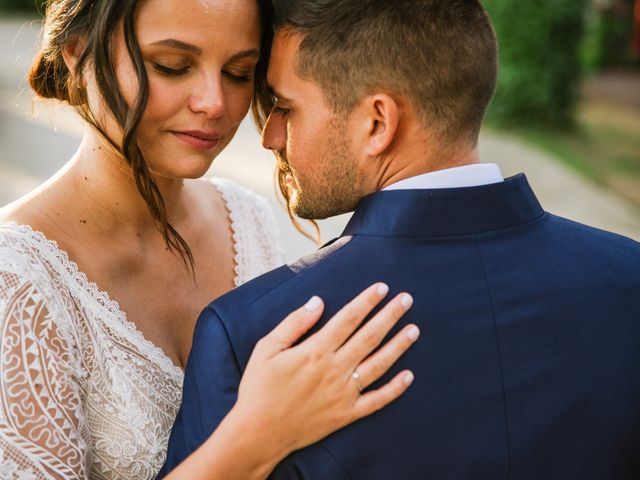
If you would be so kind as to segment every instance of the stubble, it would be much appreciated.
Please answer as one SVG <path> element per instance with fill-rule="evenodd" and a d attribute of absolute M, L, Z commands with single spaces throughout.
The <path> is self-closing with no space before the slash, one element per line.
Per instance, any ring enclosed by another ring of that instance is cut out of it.
<path fill-rule="evenodd" d="M 291 172 L 295 179 L 297 194 L 293 200 L 292 209 L 297 216 L 304 219 L 323 219 L 349 212 L 354 210 L 361 197 L 355 160 L 347 143 L 346 130 L 347 126 L 346 121 L 341 119 L 336 116 L 329 121 L 327 140 L 323 147 L 322 153 L 318 155 L 319 163 L 313 172 L 297 172 L 291 168 Z"/>

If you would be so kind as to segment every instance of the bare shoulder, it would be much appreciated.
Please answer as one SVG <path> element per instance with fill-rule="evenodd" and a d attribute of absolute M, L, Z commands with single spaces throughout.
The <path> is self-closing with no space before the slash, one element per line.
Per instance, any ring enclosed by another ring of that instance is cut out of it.
<path fill-rule="evenodd" d="M 19 224 L 29 225 L 35 227 L 41 222 L 39 220 L 46 208 L 46 200 L 38 190 L 36 190 L 0 208 L 0 222 L 11 222 Z"/>
<path fill-rule="evenodd" d="M 50 187 L 47 183 L 40 187 L 1 208 L 0 209 L 0 223 L 13 223 L 29 227 L 33 231 L 39 232 L 49 239 L 55 240 L 61 248 L 71 248 L 68 240 L 72 235 L 69 225 L 69 216 L 64 207 L 59 201 L 59 195 L 56 189 Z"/>

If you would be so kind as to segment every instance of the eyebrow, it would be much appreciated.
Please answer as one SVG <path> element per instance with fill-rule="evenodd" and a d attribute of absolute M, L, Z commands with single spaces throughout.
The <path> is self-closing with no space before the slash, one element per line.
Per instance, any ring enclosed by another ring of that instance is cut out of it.
<path fill-rule="evenodd" d="M 202 49 L 194 45 L 175 39 L 165 39 L 150 44 L 153 46 L 164 46 L 181 50 L 198 55 L 202 54 Z M 230 58 L 229 62 L 247 58 L 260 58 L 260 52 L 256 49 L 250 49 L 235 54 Z"/>
<path fill-rule="evenodd" d="M 267 88 L 268 92 L 273 96 L 275 96 L 277 100 L 288 101 L 292 101 L 279 93 L 274 87 L 269 84 L 268 83 Z"/>
<path fill-rule="evenodd" d="M 260 56 L 260 52 L 256 49 L 252 49 L 248 50 L 242 51 L 234 55 L 230 58 L 229 62 L 239 60 L 245 58 L 259 58 Z"/>
<path fill-rule="evenodd" d="M 164 46 L 181 50 L 199 55 L 203 52 L 200 48 L 192 44 L 187 43 L 174 39 L 166 39 L 151 43 L 152 46 Z"/>

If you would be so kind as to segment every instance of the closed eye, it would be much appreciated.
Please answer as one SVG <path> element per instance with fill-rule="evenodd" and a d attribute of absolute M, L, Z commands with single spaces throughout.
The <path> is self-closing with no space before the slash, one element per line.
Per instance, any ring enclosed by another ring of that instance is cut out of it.
<path fill-rule="evenodd" d="M 280 107 L 274 107 L 273 111 L 277 114 L 282 116 L 285 117 L 289 114 L 290 110 L 291 109 L 288 109 Z"/>
<path fill-rule="evenodd" d="M 239 75 L 231 74 L 233 73 L 227 71 L 223 71 L 224 74 L 230 79 L 234 82 L 239 83 L 247 83 L 251 81 L 251 77 L 248 75 Z"/>
<path fill-rule="evenodd" d="M 153 63 L 153 66 L 156 71 L 164 75 L 169 76 L 180 76 L 185 74 L 189 72 L 190 67 L 186 67 L 178 69 L 174 69 L 157 63 Z"/>

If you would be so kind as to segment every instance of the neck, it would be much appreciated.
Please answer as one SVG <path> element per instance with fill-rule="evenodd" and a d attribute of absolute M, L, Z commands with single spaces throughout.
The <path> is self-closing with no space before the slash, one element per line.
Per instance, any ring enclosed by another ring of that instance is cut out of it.
<path fill-rule="evenodd" d="M 368 164 L 364 169 L 365 173 L 369 178 L 366 184 L 367 193 L 379 191 L 397 182 L 420 175 L 445 169 L 480 163 L 477 142 L 473 144 L 462 140 L 455 143 L 447 143 L 441 140 L 442 135 L 424 128 L 422 123 L 413 114 L 411 108 L 406 108 L 404 121 L 400 122 L 395 133 L 394 139 L 385 153 L 374 160 L 375 165 L 371 164 L 372 159 L 367 160 Z"/>
<path fill-rule="evenodd" d="M 479 153 L 476 147 L 470 151 L 445 154 L 439 152 L 435 154 L 431 152 L 408 151 L 387 156 L 381 160 L 381 165 L 377 172 L 377 176 L 374 180 L 376 188 L 372 191 L 379 191 L 395 183 L 409 178 L 428 173 L 445 169 L 480 163 Z"/>
<path fill-rule="evenodd" d="M 131 231 L 139 233 L 156 231 L 154 220 L 144 199 L 137 188 L 132 169 L 121 155 L 98 134 L 91 130 L 86 133 L 78 150 L 63 172 L 61 180 L 67 183 L 73 193 L 72 208 L 84 216 L 87 222 L 91 221 L 102 230 L 113 232 L 118 231 L 124 233 Z M 156 183 L 164 200 L 168 218 L 171 223 L 178 223 L 187 212 L 182 208 L 184 192 L 182 179 L 174 179 L 156 178 Z"/>

